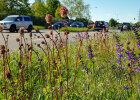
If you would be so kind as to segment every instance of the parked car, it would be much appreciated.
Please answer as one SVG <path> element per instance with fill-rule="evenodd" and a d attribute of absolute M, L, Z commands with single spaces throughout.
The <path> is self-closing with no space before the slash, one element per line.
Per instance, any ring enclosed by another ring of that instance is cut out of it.
<path fill-rule="evenodd" d="M 65 23 L 63 22 L 57 22 L 52 25 L 53 29 L 57 29 L 60 28 L 65 27 Z"/>
<path fill-rule="evenodd" d="M 107 22 L 103 21 L 96 21 L 94 25 L 94 30 L 97 31 L 103 30 L 103 29 L 108 32 L 109 28 L 109 26 Z"/>
<path fill-rule="evenodd" d="M 131 26 L 130 23 L 126 22 L 125 22 L 123 23 L 122 24 L 120 30 L 122 31 L 127 30 L 131 30 Z"/>
<path fill-rule="evenodd" d="M 72 22 L 74 23 L 70 24 L 70 27 L 84 27 L 84 26 L 83 22 Z"/>
<path fill-rule="evenodd" d="M 31 32 L 33 27 L 33 23 L 30 17 L 29 16 L 21 15 L 12 15 L 8 16 L 1 21 L 0 22 L 0 23 L 3 27 L 4 30 L 10 30 L 8 31 L 12 32 L 19 31 L 17 30 L 21 27 L 23 27 L 29 31 L 27 32 Z"/>

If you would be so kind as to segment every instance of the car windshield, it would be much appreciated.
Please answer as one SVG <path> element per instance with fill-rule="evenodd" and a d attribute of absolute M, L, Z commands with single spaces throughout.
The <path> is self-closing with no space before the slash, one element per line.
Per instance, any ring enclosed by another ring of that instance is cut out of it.
<path fill-rule="evenodd" d="M 15 21 L 16 19 L 16 17 L 7 17 L 2 20 L 4 21 Z"/>
<path fill-rule="evenodd" d="M 73 22 L 72 25 L 78 24 L 79 25 L 81 23 L 77 22 Z"/>
<path fill-rule="evenodd" d="M 123 23 L 123 25 L 130 26 L 130 23 Z"/>

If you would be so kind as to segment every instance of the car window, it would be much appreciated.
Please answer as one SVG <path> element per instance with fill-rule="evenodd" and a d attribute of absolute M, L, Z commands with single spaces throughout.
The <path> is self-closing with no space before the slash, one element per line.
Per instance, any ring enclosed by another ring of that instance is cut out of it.
<path fill-rule="evenodd" d="M 18 17 L 17 16 L 16 21 L 22 21 L 22 17 Z"/>
<path fill-rule="evenodd" d="M 24 21 L 31 21 L 31 18 L 29 17 L 24 17 Z"/>
<path fill-rule="evenodd" d="M 16 19 L 16 17 L 7 17 L 2 20 L 4 21 L 15 21 Z"/>

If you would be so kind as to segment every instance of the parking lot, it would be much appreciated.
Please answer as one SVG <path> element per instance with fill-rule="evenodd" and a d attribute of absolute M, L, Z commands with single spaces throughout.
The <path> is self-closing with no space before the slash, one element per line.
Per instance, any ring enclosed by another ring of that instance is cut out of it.
<path fill-rule="evenodd" d="M 19 46 L 20 45 L 16 42 L 16 38 L 19 38 L 20 34 L 19 36 L 19 33 L 10 33 L 9 31 L 5 30 L 4 29 L 3 33 L 5 37 L 8 35 L 9 35 L 8 44 L 8 48 L 11 50 L 18 50 Z M 42 42 L 44 40 L 42 38 L 38 38 L 36 37 L 41 35 L 40 34 L 35 32 L 35 30 L 32 31 L 33 35 L 33 42 L 34 44 L 38 44 Z M 70 32 L 69 37 L 69 42 L 74 42 L 75 40 L 75 38 L 74 38 L 78 32 Z M 50 30 L 46 29 L 41 30 L 40 31 L 44 36 L 47 32 L 47 34 L 50 34 Z M 31 42 L 29 40 L 29 34 L 26 30 L 24 36 L 25 37 L 27 42 Z M 0 36 L 0 44 L 4 44 L 4 42 L 1 33 Z M 119 32 L 119 30 L 109 30 L 111 31 L 107 32 L 107 34 L 113 33 L 114 31 Z M 93 31 L 91 32 L 89 32 L 89 35 L 91 36 L 95 35 L 93 34 L 98 32 Z M 64 40 L 65 37 L 64 32 L 60 32 L 61 35 Z M 54 36 L 54 37 L 58 34 L 54 31 L 53 30 Z M 47 40 L 48 44 L 50 42 L 48 38 Z M 83 33 L 85 32 L 81 32 L 79 33 Z"/>

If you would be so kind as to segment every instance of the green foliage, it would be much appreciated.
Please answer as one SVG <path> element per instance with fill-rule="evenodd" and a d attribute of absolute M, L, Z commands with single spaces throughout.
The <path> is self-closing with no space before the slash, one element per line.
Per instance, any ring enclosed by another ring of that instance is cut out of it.
<path fill-rule="evenodd" d="M 60 13 L 60 8 L 62 7 L 61 3 L 58 3 L 57 6 L 57 8 L 55 12 L 55 18 L 61 18 Z"/>
<path fill-rule="evenodd" d="M 41 17 L 45 17 L 47 9 L 44 3 L 45 2 L 35 2 L 32 6 L 34 16 Z"/>
<path fill-rule="evenodd" d="M 0 9 L 0 14 L 7 15 L 14 14 L 18 14 L 27 15 L 32 12 L 31 11 L 31 10 L 29 6 L 28 0 L 0 0 L 0 6 L 1 4 Z"/>
<path fill-rule="evenodd" d="M 46 3 L 47 10 L 47 14 L 51 14 L 54 18 L 55 17 L 55 13 L 58 5 L 60 3 L 59 0 L 47 0 Z"/>
<path fill-rule="evenodd" d="M 140 27 L 140 22 L 138 22 L 136 23 L 134 24 Z"/>
<path fill-rule="evenodd" d="M 116 27 L 117 23 L 118 22 L 114 19 L 112 17 L 109 21 L 109 25 L 112 27 Z"/>
<path fill-rule="evenodd" d="M 74 27 L 68 27 L 68 30 L 71 32 L 83 32 L 88 30 L 88 28 L 84 27 L 86 28 Z M 66 31 L 66 28 L 64 27 L 62 28 L 60 28 L 59 31 Z M 93 28 L 92 28 L 88 31 L 93 31 Z"/>
<path fill-rule="evenodd" d="M 130 48 L 135 48 L 135 55 L 138 56 L 139 50 L 137 47 L 137 41 L 133 32 L 125 32 L 121 34 L 112 34 L 107 38 L 100 37 L 100 33 L 98 38 L 93 38 L 91 32 L 90 36 L 90 40 L 86 39 L 82 43 L 80 54 L 84 63 L 89 70 L 88 74 L 86 69 L 81 67 L 81 63 L 82 62 L 78 61 L 76 80 L 75 83 L 75 87 L 73 88 L 74 77 L 75 73 L 75 68 L 77 55 L 77 51 L 81 43 L 80 39 L 76 39 L 77 41 L 69 44 L 68 53 L 69 74 L 68 78 L 69 82 L 69 87 L 68 92 L 66 87 L 67 83 L 67 72 L 65 58 L 64 54 L 66 50 L 64 46 L 59 49 L 60 56 L 59 60 L 57 57 L 58 53 L 55 47 L 54 50 L 54 56 L 52 51 L 51 53 L 52 48 L 46 49 L 46 47 L 44 44 L 44 49 L 47 54 L 46 56 L 42 49 L 37 49 L 33 48 L 37 53 L 42 60 L 41 65 L 35 52 L 29 51 L 25 56 L 24 49 L 23 52 L 23 63 L 26 67 L 23 68 L 24 83 L 25 89 L 22 89 L 21 80 L 22 78 L 20 77 L 21 73 L 19 73 L 21 70 L 18 65 L 18 61 L 20 61 L 20 51 L 14 52 L 8 52 L 8 59 L 9 65 L 6 63 L 6 73 L 8 70 L 8 65 L 11 69 L 12 79 L 10 80 L 6 77 L 6 84 L 7 90 L 8 100 L 11 100 L 15 95 L 16 92 L 17 94 L 16 98 L 20 100 L 24 97 L 30 100 L 46 100 L 51 99 L 49 100 L 56 99 L 61 100 L 60 89 L 60 83 L 63 87 L 63 95 L 62 99 L 65 100 L 69 99 L 70 100 L 128 100 L 139 100 L 140 96 L 140 91 L 138 85 L 140 82 L 140 73 L 137 71 L 135 71 L 138 66 L 134 66 L 134 72 L 133 83 L 134 93 L 131 97 L 131 90 L 129 73 L 128 70 L 130 69 L 128 65 L 127 55 L 123 55 L 126 57 L 126 61 L 124 65 L 125 69 L 123 70 L 118 70 L 118 65 L 116 62 L 116 58 L 117 56 L 115 44 L 116 44 L 115 36 L 117 35 L 120 39 L 120 43 L 124 43 L 124 49 L 128 48 L 127 47 L 128 41 L 130 41 Z M 4 76 L 3 72 L 4 70 L 2 57 L 1 55 L 0 62 L 0 77 L 0 89 L 1 87 L 0 96 L 0 100 L 4 100 L 5 92 L 3 88 L 4 84 Z M 90 60 L 87 54 L 89 53 L 88 50 L 90 44 L 91 48 L 94 53 L 94 65 Z M 128 86 L 130 89 L 124 89 L 124 86 Z M 53 67 L 55 61 L 57 66 Z M 56 98 L 56 93 L 58 93 L 58 98 Z M 31 62 L 30 60 L 30 56 L 28 53 L 31 54 Z M 43 80 L 46 82 L 44 87 Z M 74 33 L 72 36 L 76 38 Z M 26 64 L 29 64 L 28 69 Z M 38 37 L 40 35 L 36 33 Z M 64 36 L 61 33 L 60 36 Z M 136 65 L 139 62 L 135 62 Z M 40 68 L 42 63 L 42 69 Z M 62 70 L 59 70 L 61 66 Z M 127 72 L 128 74 L 123 74 Z M 62 76 L 57 76 L 60 74 Z M 57 69 L 53 68 L 57 67 Z M 50 68 L 49 66 L 50 63 Z M 50 79 L 51 76 L 51 81 Z"/>
<path fill-rule="evenodd" d="M 90 18 L 89 5 L 90 4 L 84 4 L 83 0 L 62 0 L 62 1 L 67 8 L 68 6 L 69 11 L 68 15 L 70 18 L 74 18 L 78 17 L 83 18 L 83 17 L 88 18 Z"/>

